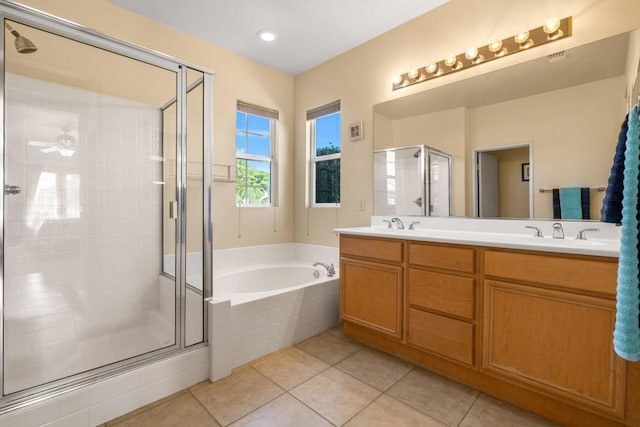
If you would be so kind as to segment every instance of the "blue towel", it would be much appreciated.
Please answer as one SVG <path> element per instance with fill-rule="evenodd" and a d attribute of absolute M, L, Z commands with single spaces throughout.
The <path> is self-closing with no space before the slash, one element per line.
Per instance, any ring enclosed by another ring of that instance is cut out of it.
<path fill-rule="evenodd" d="M 552 198 L 553 204 L 553 215 L 554 219 L 590 219 L 590 189 L 588 188 L 569 187 L 567 188 L 553 189 L 553 194 Z"/>
<path fill-rule="evenodd" d="M 622 220 L 622 209 L 623 189 L 624 169 L 625 153 L 628 128 L 628 114 L 624 120 L 619 133 L 617 145 L 605 194 L 601 211 L 601 220 L 605 222 L 620 224 Z"/>
<path fill-rule="evenodd" d="M 638 245 L 639 241 L 638 214 L 638 193 L 640 162 L 640 124 L 639 109 L 636 105 L 629 114 L 629 119 L 625 154 L 623 188 L 622 213 L 622 229 L 620 255 L 618 269 L 617 294 L 617 308 L 614 335 L 614 349 L 619 356 L 630 361 L 640 361 L 640 277 Z"/>
<path fill-rule="evenodd" d="M 567 188 L 559 188 L 559 194 L 561 213 L 561 219 L 582 219 L 581 189 L 577 187 L 571 187 Z"/>

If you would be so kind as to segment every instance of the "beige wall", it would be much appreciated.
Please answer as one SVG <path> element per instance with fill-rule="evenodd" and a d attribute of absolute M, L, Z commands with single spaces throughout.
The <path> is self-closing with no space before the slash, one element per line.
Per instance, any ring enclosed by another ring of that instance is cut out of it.
<path fill-rule="evenodd" d="M 640 28 L 630 33 L 625 76 L 628 104 L 628 110 L 629 110 L 640 101 L 640 77 L 639 73 L 640 69 Z"/>
<path fill-rule="evenodd" d="M 396 98 L 552 53 L 562 48 L 576 46 L 640 27 L 640 3 L 635 0 L 569 0 L 565 1 L 545 0 L 529 3 L 500 0 L 475 1 L 469 0 L 453 0 L 439 8 L 296 77 L 295 82 L 295 142 L 295 210 L 296 216 L 295 241 L 337 245 L 338 240 L 332 229 L 337 226 L 367 225 L 370 220 L 372 201 L 373 105 Z M 390 79 L 393 75 L 443 58 L 452 53 L 463 52 L 470 46 L 487 43 L 493 38 L 501 38 L 514 34 L 524 28 L 535 28 L 552 16 L 563 17 L 573 15 L 573 36 L 557 43 L 540 47 L 429 82 L 392 92 Z M 343 123 L 342 186 L 341 205 L 339 209 L 309 209 L 306 202 L 307 146 L 305 130 L 305 111 L 336 99 L 341 99 Z M 364 125 L 364 141 L 348 142 L 345 124 L 361 120 Z M 367 199 L 365 212 L 359 210 L 359 199 Z M 582 150 L 586 162 L 595 154 Z M 597 178 L 598 185 L 604 184 Z"/>
<path fill-rule="evenodd" d="M 483 148 L 526 143 L 533 143 L 533 162 L 531 169 L 534 191 L 534 218 L 549 218 L 553 216 L 551 193 L 540 193 L 539 189 L 548 189 L 562 187 L 595 187 L 606 186 L 617 141 L 619 129 L 625 114 L 624 93 L 624 77 L 618 77 L 469 110 L 470 147 Z M 598 219 L 604 192 L 591 192 L 591 218 Z"/>
<path fill-rule="evenodd" d="M 240 217 L 238 209 L 235 205 L 235 184 L 214 183 L 214 246 L 220 248 L 293 241 L 293 93 L 294 85 L 293 77 L 196 38 L 140 16 L 102 0 L 21 0 L 23 4 L 63 18 L 131 43 L 164 53 L 214 71 L 214 163 L 235 164 L 235 115 L 237 99 L 279 110 L 280 118 L 277 126 L 278 204 L 277 208 L 261 208 L 243 209 Z M 77 57 L 64 57 L 68 60 L 73 60 Z"/>

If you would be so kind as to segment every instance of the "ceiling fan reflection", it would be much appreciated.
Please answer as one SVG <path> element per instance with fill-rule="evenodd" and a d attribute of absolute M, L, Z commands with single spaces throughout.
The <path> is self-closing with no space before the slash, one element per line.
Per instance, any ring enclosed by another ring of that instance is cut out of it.
<path fill-rule="evenodd" d="M 63 130 L 63 134 L 56 137 L 55 141 L 48 142 L 42 141 L 29 141 L 28 145 L 36 147 L 42 147 L 41 152 L 48 153 L 57 152 L 64 157 L 72 157 L 76 150 L 76 140 L 70 135 L 68 130 Z"/>

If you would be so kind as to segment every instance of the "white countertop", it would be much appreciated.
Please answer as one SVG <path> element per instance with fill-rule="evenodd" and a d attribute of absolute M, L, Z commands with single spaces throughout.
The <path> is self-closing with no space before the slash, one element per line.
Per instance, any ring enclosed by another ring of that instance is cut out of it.
<path fill-rule="evenodd" d="M 461 244 L 538 251 L 612 257 L 618 257 L 620 248 L 619 229 L 606 230 L 613 224 L 591 223 L 581 227 L 579 222 L 571 224 L 565 226 L 565 239 L 555 239 L 548 235 L 550 224 L 539 224 L 539 221 L 520 221 L 529 225 L 539 226 L 546 236 L 542 238 L 534 237 L 532 230 L 526 229 L 520 224 L 524 231 L 515 234 L 513 222 L 507 228 L 509 232 L 487 230 L 486 224 L 481 224 L 485 230 L 479 231 L 470 231 L 469 222 L 460 227 L 454 227 L 460 221 L 452 221 L 448 224 L 451 228 L 442 229 L 443 219 L 439 219 L 437 223 L 418 217 L 421 223 L 415 230 L 388 228 L 384 225 L 376 225 L 377 221 L 374 216 L 372 222 L 373 226 L 363 227 L 337 228 L 335 233 L 365 236 L 402 239 L 457 244 Z M 581 229 L 588 228 L 601 228 L 603 238 L 596 238 L 597 232 L 587 233 L 588 240 L 575 240 L 575 228 Z M 411 221 L 417 218 L 409 218 L 405 224 L 407 228 Z M 430 225 L 438 225 L 438 228 L 429 228 Z M 467 221 L 487 221 L 469 219 Z"/>

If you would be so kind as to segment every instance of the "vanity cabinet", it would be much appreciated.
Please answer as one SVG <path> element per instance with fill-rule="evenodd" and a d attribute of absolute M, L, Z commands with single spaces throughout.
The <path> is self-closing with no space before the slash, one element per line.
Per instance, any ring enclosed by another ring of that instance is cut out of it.
<path fill-rule="evenodd" d="M 427 350 L 468 365 L 474 365 L 474 348 L 475 276 L 476 250 L 472 248 L 410 242 L 409 247 L 409 262 L 407 290 L 408 311 L 407 316 L 407 341 L 409 345 Z"/>
<path fill-rule="evenodd" d="M 346 236 L 341 236 L 340 283 L 340 315 L 342 320 L 351 322 L 396 339 L 402 339 L 403 279 L 404 242 L 391 239 L 377 239 Z"/>
<path fill-rule="evenodd" d="M 563 425 L 608 427 L 640 426 L 640 363 L 625 362 L 614 353 L 612 339 L 615 316 L 617 258 L 589 256 L 385 238 L 364 237 L 342 234 L 341 239 L 341 315 L 347 335 L 410 360 L 444 375 L 538 413 Z"/>
<path fill-rule="evenodd" d="M 599 259 L 587 259 L 568 256 L 555 256 L 492 250 L 484 250 L 484 332 L 482 369 L 488 373 L 586 407 L 622 416 L 624 408 L 625 362 L 615 355 L 612 342 L 612 332 L 615 319 L 615 295 L 617 264 Z"/>

